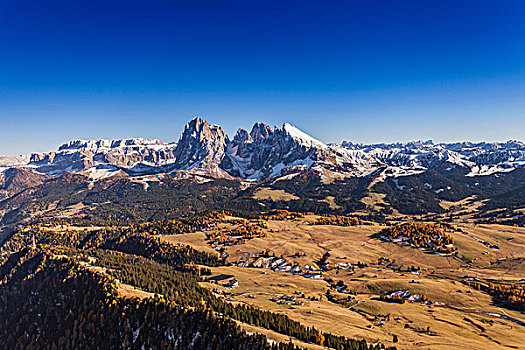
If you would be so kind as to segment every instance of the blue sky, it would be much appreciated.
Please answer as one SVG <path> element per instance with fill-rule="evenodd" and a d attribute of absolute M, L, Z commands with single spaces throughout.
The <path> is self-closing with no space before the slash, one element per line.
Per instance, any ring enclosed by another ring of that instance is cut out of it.
<path fill-rule="evenodd" d="M 223 126 L 231 136 L 238 127 L 250 128 L 257 120 L 276 126 L 288 121 L 325 142 L 390 142 L 429 138 L 437 141 L 525 139 L 525 1 L 435 1 L 357 0 L 335 1 L 136 1 L 130 0 L 94 1 L 0 1 L 0 154 L 8 155 L 51 150 L 71 139 L 142 137 L 176 141 L 186 122 L 197 115 Z"/>

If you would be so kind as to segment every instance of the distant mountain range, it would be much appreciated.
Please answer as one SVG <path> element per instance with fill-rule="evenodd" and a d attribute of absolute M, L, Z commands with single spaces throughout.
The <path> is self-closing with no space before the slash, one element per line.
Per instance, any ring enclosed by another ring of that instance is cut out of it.
<path fill-rule="evenodd" d="M 140 139 L 72 141 L 64 144 L 56 151 L 44 153 L 34 153 L 30 156 L 12 157 L 0 157 L 0 167 L 7 168 L 18 166 L 39 174 L 56 175 L 68 172 L 81 172 L 96 180 L 116 175 L 127 176 L 181 172 L 217 178 L 260 180 L 312 168 L 321 176 L 328 178 L 360 177 L 375 174 L 380 178 L 405 176 L 419 174 L 431 169 L 443 170 L 464 169 L 465 176 L 480 176 L 506 172 L 525 166 L 525 143 L 518 141 L 509 141 L 502 143 L 474 143 L 468 142 L 444 144 L 435 144 L 430 141 L 421 141 L 405 143 L 364 145 L 347 142 L 328 145 L 306 134 L 287 122 L 280 128 L 257 122 L 249 132 L 240 128 L 231 140 L 221 126 L 213 125 L 200 118 L 194 118 L 186 126 L 178 142 L 166 143 L 159 140 Z"/>
<path fill-rule="evenodd" d="M 0 157 L 0 226 L 24 221 L 31 217 L 92 216 L 102 217 L 109 221 L 160 219 L 210 210 L 230 209 L 248 211 L 262 211 L 270 209 L 285 209 L 310 212 L 348 214 L 357 210 L 375 214 L 388 212 L 393 209 L 405 214 L 442 213 L 448 209 L 446 203 L 474 197 L 488 211 L 499 208 L 510 210 L 525 208 L 525 144 L 519 140 L 500 143 L 469 143 L 434 144 L 430 141 L 389 144 L 364 145 L 347 142 L 340 144 L 324 144 L 289 124 L 274 128 L 262 123 L 256 123 L 249 132 L 240 128 L 231 139 L 223 129 L 200 118 L 194 118 L 186 126 L 178 142 L 171 143 L 142 139 L 72 141 L 60 146 L 57 151 L 17 157 Z"/>

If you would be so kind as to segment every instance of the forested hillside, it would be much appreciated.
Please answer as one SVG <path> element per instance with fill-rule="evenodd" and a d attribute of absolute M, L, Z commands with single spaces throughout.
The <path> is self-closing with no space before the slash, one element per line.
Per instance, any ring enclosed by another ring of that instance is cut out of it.
<path fill-rule="evenodd" d="M 226 302 L 198 284 L 201 275 L 207 275 L 206 267 L 224 264 L 216 255 L 200 252 L 188 246 L 177 246 L 163 242 L 140 229 L 151 229 L 150 224 L 124 228 L 112 228 L 59 232 L 36 226 L 18 230 L 2 245 L 3 263 L 0 267 L 1 286 L 0 315 L 3 321 L 1 339 L 14 348 L 112 348 L 137 349 L 142 347 L 164 349 L 208 348 L 219 349 L 294 349 L 293 344 L 269 344 L 263 336 L 244 334 L 232 320 L 274 331 L 307 343 L 322 344 L 335 349 L 360 349 L 379 348 L 365 342 L 345 338 L 304 326 L 286 316 L 244 305 L 236 305 Z M 160 296 L 153 299 L 130 299 L 121 295 L 116 288 L 116 280 Z M 31 319 L 38 319 L 42 327 L 31 324 Z M 52 332 L 56 326 L 61 332 Z"/>
<path fill-rule="evenodd" d="M 112 284 L 110 278 L 91 271 L 71 259 L 58 257 L 42 252 L 26 251 L 12 269 L 1 268 L 1 276 L 4 282 L 0 287 L 0 336 L 3 348 L 16 349 L 135 349 L 151 348 L 160 349 L 294 349 L 286 344 L 269 345 L 264 336 L 244 334 L 233 321 L 215 316 L 211 311 L 203 309 L 193 309 L 188 305 L 177 304 L 169 300 L 156 298 L 143 300 L 122 297 Z"/>

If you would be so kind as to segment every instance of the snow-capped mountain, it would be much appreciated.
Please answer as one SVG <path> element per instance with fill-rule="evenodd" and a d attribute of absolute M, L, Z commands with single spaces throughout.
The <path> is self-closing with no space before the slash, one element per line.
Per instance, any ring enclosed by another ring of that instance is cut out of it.
<path fill-rule="evenodd" d="M 259 179 L 280 175 L 283 170 L 293 168 L 304 168 L 314 165 L 320 151 L 328 148 L 323 143 L 307 135 L 290 124 L 285 123 L 281 129 L 276 127 L 272 130 L 267 124 L 256 123 L 250 133 L 242 129 L 238 130 L 232 142 L 228 144 L 226 155 L 222 165 L 225 170 L 242 178 Z"/>
<path fill-rule="evenodd" d="M 271 127 L 263 123 L 256 123 L 249 132 L 240 128 L 231 140 L 220 126 L 210 124 L 201 118 L 194 118 L 186 126 L 177 143 L 165 143 L 159 140 L 140 139 L 72 141 L 60 146 L 57 152 L 33 153 L 29 159 L 21 157 L 16 159 L 0 158 L 0 164 L 8 167 L 16 163 L 27 163 L 26 167 L 40 173 L 52 175 L 68 172 L 81 172 L 96 180 L 117 174 L 125 176 L 179 172 L 221 178 L 236 178 L 252 180 L 260 180 L 309 168 L 316 170 L 322 176 L 335 178 L 348 177 L 359 177 L 376 174 L 379 181 L 387 177 L 407 176 L 422 173 L 430 169 L 448 171 L 459 168 L 464 170 L 465 176 L 478 176 L 510 171 L 525 166 L 525 144 L 520 141 L 510 141 L 503 143 L 469 143 L 434 144 L 430 140 L 405 143 L 364 145 L 344 142 L 340 145 L 326 144 L 306 134 L 291 124 L 286 123 L 281 127 Z"/>
<path fill-rule="evenodd" d="M 448 170 L 457 167 L 469 169 L 467 176 L 489 175 L 494 173 L 511 171 L 517 168 L 525 166 L 525 143 L 518 141 L 510 141 L 503 143 L 472 143 L 468 142 L 448 144 L 435 144 L 431 141 L 406 143 L 365 145 L 343 142 L 342 146 L 348 150 L 368 159 L 373 163 L 380 166 L 401 167 L 424 170 L 429 169 L 444 168 Z"/>
<path fill-rule="evenodd" d="M 15 156 L 11 157 L 5 156 L 0 156 L 0 168 L 6 167 L 4 168 L 22 165 L 24 165 L 28 163 L 30 157 L 26 155 L 21 155 L 19 156 Z"/>

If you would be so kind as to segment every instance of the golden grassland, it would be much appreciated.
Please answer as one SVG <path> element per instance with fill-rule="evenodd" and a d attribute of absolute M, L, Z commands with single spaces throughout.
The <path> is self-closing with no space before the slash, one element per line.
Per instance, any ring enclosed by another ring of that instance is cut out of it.
<path fill-rule="evenodd" d="M 449 209 L 454 206 L 459 208 L 460 207 L 465 210 L 474 210 L 478 208 L 483 204 L 481 201 L 477 201 L 477 200 L 476 196 L 470 196 L 472 197 L 467 197 L 458 201 L 446 201 L 444 200 L 440 202 L 440 205 L 445 209 Z"/>
<path fill-rule="evenodd" d="M 369 191 L 360 201 L 366 205 L 370 207 L 375 210 L 379 210 L 382 208 L 387 207 L 391 207 L 386 201 L 386 196 L 385 194 Z"/>
<path fill-rule="evenodd" d="M 275 201 L 281 200 L 285 201 L 292 200 L 296 200 L 300 198 L 296 196 L 285 191 L 280 189 L 260 188 L 255 192 L 253 197 L 258 200 L 269 199 Z"/>
<path fill-rule="evenodd" d="M 328 203 L 330 208 L 333 209 L 337 209 L 341 208 L 335 201 L 335 197 L 331 196 L 328 196 L 324 199 L 323 199 L 319 201 L 324 202 Z"/>
<path fill-rule="evenodd" d="M 285 314 L 293 319 L 327 332 L 393 345 L 403 349 L 419 348 L 424 349 L 525 349 L 525 326 L 486 313 L 504 315 L 525 323 L 525 315 L 515 311 L 500 308 L 493 304 L 491 297 L 460 282 L 466 276 L 505 282 L 518 282 L 525 277 L 525 228 L 496 225 L 475 225 L 471 223 L 455 223 L 464 231 L 484 241 L 499 246 L 497 251 L 460 232 L 451 232 L 460 257 L 435 255 L 422 250 L 381 241 L 374 236 L 385 226 L 377 224 L 346 227 L 319 225 L 311 225 L 317 216 L 307 216 L 303 219 L 267 222 L 267 237 L 253 239 L 226 248 L 230 261 L 268 249 L 277 256 L 282 256 L 290 262 L 313 265 L 328 251 L 331 255 L 328 260 L 332 265 L 337 262 L 366 263 L 367 267 L 355 268 L 353 275 L 347 270 L 329 270 L 322 275 L 347 284 L 349 290 L 357 293 L 353 302 L 344 305 L 329 301 L 325 295 L 327 290 L 339 298 L 347 299 L 349 295 L 337 293 L 325 280 L 311 280 L 299 275 L 266 269 L 229 266 L 212 268 L 212 276 L 235 276 L 240 286 L 230 289 L 223 285 L 228 281 L 203 282 L 204 287 L 223 289 L 227 294 L 226 298 L 234 303 L 243 303 Z M 433 305 L 417 303 L 393 304 L 378 300 L 380 292 L 407 289 L 414 294 L 425 294 Z M 168 242 L 188 244 L 203 250 L 212 251 L 203 232 L 160 237 Z M 279 305 L 269 299 L 285 294 L 291 295 L 296 292 L 305 294 L 305 298 L 298 298 L 305 305 Z M 380 258 L 387 258 L 393 267 L 403 269 L 399 271 L 377 264 Z M 420 266 L 420 274 L 405 271 L 408 266 Z M 394 333 L 399 338 L 399 344 L 392 343 Z"/>
<path fill-rule="evenodd" d="M 266 336 L 268 340 L 278 343 L 287 343 L 290 341 L 290 337 L 261 327 L 258 327 L 237 321 L 235 321 L 243 330 L 250 334 L 257 333 L 262 334 Z M 307 349 L 316 350 L 326 349 L 327 348 L 316 344 L 308 343 L 292 338 L 292 343 L 297 346 Z"/>

